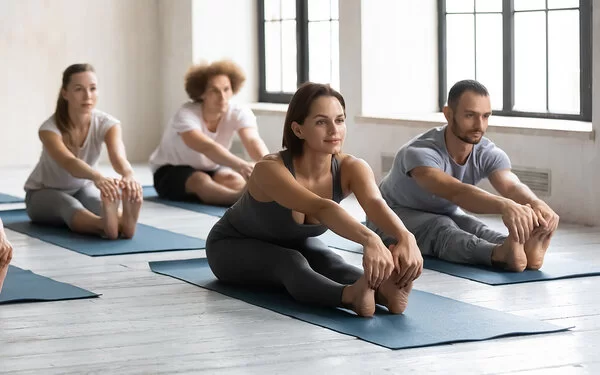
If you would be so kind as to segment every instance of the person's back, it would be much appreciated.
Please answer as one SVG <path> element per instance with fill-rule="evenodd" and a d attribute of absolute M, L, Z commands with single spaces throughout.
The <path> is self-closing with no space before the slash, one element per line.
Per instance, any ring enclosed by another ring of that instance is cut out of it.
<path fill-rule="evenodd" d="M 391 170 L 381 181 L 380 188 L 382 195 L 391 208 L 407 208 L 434 213 L 445 214 L 455 211 L 458 206 L 447 200 L 431 193 L 419 185 L 415 179 L 411 177 L 410 173 L 415 167 L 425 166 L 439 169 L 460 181 L 467 184 L 475 185 L 499 168 L 510 168 L 507 155 L 487 138 L 483 137 L 479 143 L 473 146 L 473 150 L 463 165 L 458 164 L 448 154 L 444 137 L 447 126 L 433 128 L 416 137 L 400 148 L 395 157 Z"/>

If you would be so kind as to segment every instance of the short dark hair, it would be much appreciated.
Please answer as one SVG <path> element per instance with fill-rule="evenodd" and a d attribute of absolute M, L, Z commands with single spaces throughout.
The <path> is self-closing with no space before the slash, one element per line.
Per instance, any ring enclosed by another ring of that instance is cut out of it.
<path fill-rule="evenodd" d="M 469 91 L 473 92 L 482 96 L 489 96 L 489 92 L 485 86 L 479 82 L 475 80 L 463 80 L 454 84 L 450 90 L 448 96 L 448 105 L 454 112 L 456 109 L 458 104 L 461 97 L 464 92 Z"/>
<path fill-rule="evenodd" d="M 296 136 L 292 129 L 292 123 L 295 122 L 302 125 L 309 114 L 313 102 L 317 99 L 324 96 L 333 97 L 337 98 L 343 108 L 345 116 L 345 102 L 343 97 L 339 92 L 332 88 L 327 84 L 323 84 L 307 82 L 300 86 L 292 98 L 289 104 L 284 124 L 282 146 L 290 151 L 293 156 L 301 155 L 303 151 L 303 145 L 304 141 Z"/>

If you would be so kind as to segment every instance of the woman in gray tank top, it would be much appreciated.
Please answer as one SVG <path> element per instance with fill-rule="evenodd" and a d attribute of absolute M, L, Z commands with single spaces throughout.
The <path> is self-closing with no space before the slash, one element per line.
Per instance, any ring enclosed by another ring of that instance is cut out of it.
<path fill-rule="evenodd" d="M 229 283 L 282 286 L 298 301 L 334 307 L 348 307 L 361 316 L 373 316 L 376 303 L 384 305 L 393 313 L 402 313 L 406 306 L 412 283 L 421 274 L 423 261 L 413 236 L 385 203 L 381 197 L 370 167 L 364 161 L 340 152 L 346 131 L 345 120 L 345 103 L 342 96 L 327 85 L 307 83 L 299 88 L 290 102 L 284 125 L 283 145 L 285 149 L 278 154 L 267 156 L 255 166 L 245 192 L 212 229 L 207 240 L 206 252 L 210 267 L 219 280 Z M 348 239 L 364 245 L 363 270 L 348 264 L 316 237 L 325 232 L 327 228 Z M 348 214 L 338 203 L 351 193 L 355 194 L 370 220 L 376 222 L 398 240 L 398 244 L 386 249 L 379 236 Z"/>

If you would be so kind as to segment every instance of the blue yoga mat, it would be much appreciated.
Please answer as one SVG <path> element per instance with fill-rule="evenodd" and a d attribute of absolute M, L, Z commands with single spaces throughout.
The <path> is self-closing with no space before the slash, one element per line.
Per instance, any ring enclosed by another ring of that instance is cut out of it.
<path fill-rule="evenodd" d="M 31 271 L 22 269 L 15 266 L 9 265 L 7 276 L 4 282 L 3 288 L 0 294 L 0 304 L 4 304 L 22 302 L 47 301 L 52 301 L 78 299 L 98 297 L 98 294 L 93 293 L 84 289 L 65 283 L 59 282 L 49 278 L 36 274 Z"/>
<path fill-rule="evenodd" d="M 425 257 L 424 262 L 424 268 L 471 280 L 491 285 L 502 285 L 569 278 L 592 276 L 596 276 L 600 275 L 600 265 L 596 265 L 574 260 L 559 257 L 550 253 L 546 257 L 543 267 L 539 271 L 527 270 L 519 273 L 515 272 L 508 272 L 496 268 L 481 266 L 461 264 L 454 263 L 430 257 Z M 338 235 L 331 231 L 328 231 L 319 237 L 324 243 L 333 248 L 345 251 L 357 253 L 362 253 L 363 249 L 361 245 L 346 239 Z"/>
<path fill-rule="evenodd" d="M 25 210 L 12 210 L 10 211 L 1 211 L 0 216 L 7 228 L 74 251 L 91 256 L 101 256 L 166 251 L 201 249 L 205 248 L 205 241 L 202 239 L 184 235 L 138 223 L 135 235 L 132 239 L 109 240 L 96 236 L 74 233 L 66 227 L 37 225 L 30 222 Z"/>
<path fill-rule="evenodd" d="M 14 196 L 2 193 L 0 193 L 0 204 L 16 203 L 20 203 L 24 202 L 24 199 L 19 197 Z"/>
<path fill-rule="evenodd" d="M 180 208 L 196 212 L 218 217 L 222 217 L 225 213 L 229 207 L 218 206 L 203 204 L 199 202 L 191 201 L 176 201 L 159 198 L 157 192 L 153 186 L 143 186 L 143 191 L 144 199 L 150 201 L 160 203 L 166 205 Z"/>
<path fill-rule="evenodd" d="M 522 272 L 509 272 L 490 267 L 460 264 L 449 262 L 435 258 L 427 257 L 424 260 L 424 268 L 430 269 L 451 275 L 491 285 L 501 285 L 540 281 L 570 278 L 600 275 L 600 265 L 595 265 L 557 256 L 558 255 L 548 254 L 541 269 L 537 271 L 531 270 L 526 270 Z"/>
<path fill-rule="evenodd" d="M 345 310 L 301 304 L 292 299 L 287 293 L 234 286 L 218 282 L 209 267 L 206 259 L 189 259 L 185 260 L 151 262 L 150 267 L 153 272 L 173 277 L 187 282 L 297 319 L 342 333 L 354 336 L 366 341 L 392 349 L 399 349 L 471 341 L 477 341 L 500 337 L 564 331 L 568 329 L 546 323 L 468 304 L 432 294 L 415 290 L 411 293 L 407 310 L 403 315 L 391 315 L 382 307 L 373 318 L 361 318 Z"/>

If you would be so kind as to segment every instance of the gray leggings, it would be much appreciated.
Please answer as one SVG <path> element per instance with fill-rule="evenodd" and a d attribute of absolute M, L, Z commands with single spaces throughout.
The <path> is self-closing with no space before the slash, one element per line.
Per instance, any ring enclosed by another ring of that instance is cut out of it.
<path fill-rule="evenodd" d="M 474 264 L 491 265 L 491 255 L 494 248 L 505 241 L 507 236 L 489 228 L 483 222 L 459 209 L 451 214 L 445 215 L 431 213 L 404 208 L 394 210 L 408 229 L 415 237 L 422 254 L 435 257 L 452 262 Z M 387 246 L 396 240 L 386 235 L 372 223 L 368 221 L 367 226 L 381 236 Z"/>
<path fill-rule="evenodd" d="M 101 215 L 101 199 L 99 190 L 92 185 L 88 185 L 76 191 L 67 191 L 52 189 L 29 190 L 26 194 L 25 202 L 27 214 L 33 222 L 54 225 L 60 225 L 65 224 L 71 227 L 73 215 L 78 211 L 86 209 L 97 215 Z"/>
<path fill-rule="evenodd" d="M 206 248 L 207 259 L 212 270 L 220 281 L 239 284 L 284 287 L 293 298 L 302 302 L 334 307 L 340 306 L 343 287 L 356 282 L 363 274 L 362 270 L 346 263 L 341 256 L 331 251 L 321 240 L 311 237 L 290 247 L 286 247 L 251 238 L 226 238 L 214 239 L 209 235 Z"/>

